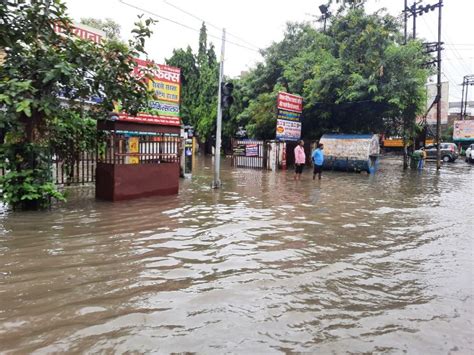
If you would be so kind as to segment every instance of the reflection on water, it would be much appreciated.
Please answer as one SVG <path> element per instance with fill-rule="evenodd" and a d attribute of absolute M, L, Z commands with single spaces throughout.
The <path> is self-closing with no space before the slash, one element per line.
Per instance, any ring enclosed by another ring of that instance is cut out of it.
<path fill-rule="evenodd" d="M 222 175 L 224 188 L 216 192 L 209 188 L 211 177 L 210 161 L 202 158 L 192 180 L 182 181 L 179 196 L 150 198 L 116 204 L 93 201 L 93 189 L 72 189 L 70 203 L 52 211 L 39 213 L 3 213 L 0 217 L 0 350 L 18 352 L 198 352 L 206 353 L 345 352 L 469 353 L 473 351 L 473 223 L 470 211 L 474 211 L 474 171 L 462 162 L 447 167 L 438 175 L 430 165 L 423 173 L 400 171 L 399 161 L 386 159 L 378 175 L 325 173 L 322 181 L 312 181 L 308 170 L 300 182 L 292 181 L 292 171 L 278 173 L 226 168 Z"/>

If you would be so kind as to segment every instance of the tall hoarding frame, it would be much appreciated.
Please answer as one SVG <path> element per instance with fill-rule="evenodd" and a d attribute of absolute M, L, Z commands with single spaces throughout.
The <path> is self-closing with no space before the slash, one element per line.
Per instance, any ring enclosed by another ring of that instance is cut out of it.
<path fill-rule="evenodd" d="M 137 66 L 133 72 L 138 76 L 143 68 L 152 69 L 151 76 L 153 77 L 146 82 L 149 90 L 153 91 L 154 99 L 148 102 L 150 112 L 141 112 L 134 116 L 122 112 L 118 114 L 118 119 L 123 121 L 174 126 L 181 126 L 180 107 L 181 81 L 180 83 L 181 68 L 160 64 L 136 58 Z"/>
<path fill-rule="evenodd" d="M 279 91 L 277 99 L 277 112 L 276 139 L 283 141 L 298 141 L 301 137 L 301 115 L 303 108 L 303 98 L 300 96 Z"/>

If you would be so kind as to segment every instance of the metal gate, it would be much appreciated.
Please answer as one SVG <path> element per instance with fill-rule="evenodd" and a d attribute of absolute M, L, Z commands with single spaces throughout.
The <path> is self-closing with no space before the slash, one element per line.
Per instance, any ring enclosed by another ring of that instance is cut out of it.
<path fill-rule="evenodd" d="M 265 141 L 257 140 L 240 140 L 232 139 L 232 158 L 231 163 L 233 167 L 249 168 L 258 169 L 267 169 L 267 153 Z"/>
<path fill-rule="evenodd" d="M 286 143 L 281 141 L 245 140 L 240 140 L 234 139 L 232 142 L 232 167 L 263 169 L 275 171 L 279 169 L 286 169 Z"/>

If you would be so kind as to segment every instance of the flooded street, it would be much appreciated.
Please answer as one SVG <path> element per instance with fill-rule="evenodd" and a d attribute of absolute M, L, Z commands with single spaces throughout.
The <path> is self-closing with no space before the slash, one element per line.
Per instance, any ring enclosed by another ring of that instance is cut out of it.
<path fill-rule="evenodd" d="M 181 181 L 179 196 L 151 198 L 113 204 L 92 200 L 93 188 L 73 188 L 68 204 L 47 212 L 22 213 L 2 212 L 0 216 L 0 351 L 8 353 L 86 352 L 90 353 L 157 352 L 241 353 L 254 354 L 285 352 L 360 353 L 470 354 L 474 352 L 474 167 L 461 161 L 445 166 L 438 175 L 433 163 L 423 172 L 402 172 L 400 160 L 385 158 L 376 176 L 325 172 L 322 181 L 313 181 L 307 168 L 300 182 L 293 181 L 293 172 L 272 172 L 229 168 L 229 161 L 223 162 L 223 190 L 213 192 L 209 187 L 212 179 L 211 160 L 201 159 L 192 180 Z"/>

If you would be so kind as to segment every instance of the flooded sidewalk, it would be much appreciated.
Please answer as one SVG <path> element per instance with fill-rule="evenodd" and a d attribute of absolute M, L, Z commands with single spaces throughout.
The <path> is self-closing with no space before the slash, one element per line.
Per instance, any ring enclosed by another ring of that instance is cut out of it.
<path fill-rule="evenodd" d="M 182 180 L 178 196 L 157 197 L 117 203 L 94 201 L 92 188 L 72 189 L 70 202 L 48 212 L 17 213 L 4 211 L 0 216 L 0 351 L 7 353 L 87 352 L 92 353 L 154 352 L 245 353 L 249 354 L 305 352 L 328 353 L 385 353 L 466 354 L 474 352 L 474 221 L 474 167 L 461 161 L 444 166 L 439 174 L 431 164 L 422 172 L 402 170 L 397 158 L 385 158 L 377 175 L 324 172 L 322 181 L 314 181 L 308 167 L 300 181 L 293 181 L 293 170 L 274 172 L 230 168 L 229 161 L 223 162 L 223 189 L 215 191 L 210 189 L 212 178 L 211 160 L 200 158 L 192 180 Z"/>

